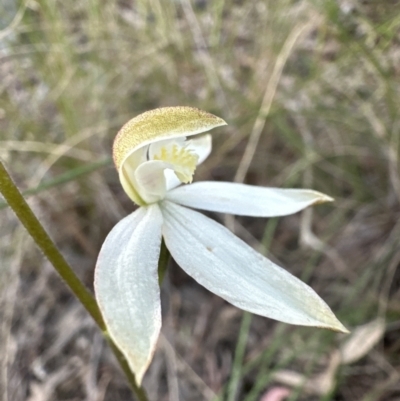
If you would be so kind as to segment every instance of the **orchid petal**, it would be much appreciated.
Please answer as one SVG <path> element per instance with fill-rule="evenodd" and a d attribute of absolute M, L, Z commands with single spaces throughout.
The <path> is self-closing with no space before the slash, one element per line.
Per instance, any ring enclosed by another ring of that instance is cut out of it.
<path fill-rule="evenodd" d="M 163 161 L 155 160 L 147 161 L 139 165 L 134 174 L 136 182 L 136 188 L 142 199 L 147 203 L 156 202 L 164 197 L 167 191 L 166 178 L 164 174 L 164 170 L 173 168 L 170 164 Z"/>
<path fill-rule="evenodd" d="M 194 153 L 198 156 L 197 165 L 201 164 L 208 157 L 211 152 L 212 148 L 212 137 L 210 134 L 206 134 L 195 137 L 187 142 L 186 148 Z M 169 169 L 164 170 L 164 174 L 166 181 L 166 192 L 181 185 L 182 183 L 173 170 Z M 155 155 L 160 152 L 160 149 L 171 140 L 164 140 L 153 143 L 149 146 L 149 158 L 153 159 Z M 174 141 L 184 146 L 186 138 L 176 138 Z"/>
<path fill-rule="evenodd" d="M 201 164 L 204 160 L 208 157 L 212 150 L 212 136 L 209 134 L 205 134 L 201 135 L 198 135 L 189 140 L 185 137 L 181 138 L 176 138 L 172 140 L 161 140 L 153 143 L 149 145 L 149 159 L 152 160 L 160 153 L 162 148 L 173 142 L 182 147 L 184 147 L 194 153 L 198 156 L 197 165 Z"/>
<path fill-rule="evenodd" d="M 205 210 L 238 215 L 265 217 L 273 217 L 289 215 L 297 212 L 311 205 L 334 200 L 328 196 L 314 190 L 294 189 L 286 189 L 259 187 L 242 184 L 225 182 L 199 182 L 186 186 L 184 186 L 174 189 L 167 193 L 166 199 L 184 206 Z"/>
<path fill-rule="evenodd" d="M 139 205 L 144 204 L 143 200 L 136 189 L 137 184 L 135 177 L 135 171 L 138 166 L 146 161 L 147 147 L 143 147 L 134 152 L 129 159 L 125 162 L 124 166 L 120 169 L 119 174 L 120 181 L 123 188 L 126 193 L 130 198 L 134 202 Z"/>
<path fill-rule="evenodd" d="M 166 190 L 167 192 L 170 190 L 182 185 L 182 183 L 176 175 L 174 171 L 170 169 L 166 169 L 164 172 L 164 174 L 166 181 Z"/>
<path fill-rule="evenodd" d="M 175 144 L 180 147 L 185 147 L 186 137 L 180 137 L 182 138 L 177 138 L 171 139 L 161 140 L 151 143 L 148 147 L 148 154 L 149 160 L 153 160 L 159 154 L 160 154 L 163 148 L 166 147 L 171 144 Z"/>
<path fill-rule="evenodd" d="M 201 135 L 197 136 L 190 140 L 188 145 L 187 148 L 191 150 L 197 154 L 199 158 L 198 157 L 197 165 L 199 165 L 204 162 L 212 151 L 212 136 L 209 134 L 204 134 L 206 135 Z"/>
<path fill-rule="evenodd" d="M 154 353 L 161 326 L 161 317 L 160 294 L 157 271 L 161 240 L 162 215 L 157 204 L 139 209 L 119 222 L 111 231 L 104 242 L 99 255 L 95 272 L 95 280 L 94 284 L 96 297 L 110 336 L 126 358 L 132 371 L 136 376 L 136 380 L 139 386 Z"/>
<path fill-rule="evenodd" d="M 165 200 L 161 205 L 164 221 L 162 229 L 163 235 L 166 245 L 174 259 L 184 270 L 204 287 L 238 307 L 256 314 L 292 324 L 323 327 L 343 332 L 347 331 L 324 302 L 311 288 L 289 273 L 255 251 L 223 226 L 199 213 Z"/>

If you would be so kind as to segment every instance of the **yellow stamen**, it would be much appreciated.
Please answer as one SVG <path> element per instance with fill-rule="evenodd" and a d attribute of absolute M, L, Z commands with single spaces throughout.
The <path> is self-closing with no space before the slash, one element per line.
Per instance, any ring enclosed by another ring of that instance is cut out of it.
<path fill-rule="evenodd" d="M 198 155 L 192 151 L 184 147 L 182 147 L 177 144 L 173 144 L 168 146 L 163 146 L 160 150 L 158 154 L 154 155 L 154 160 L 160 160 L 171 164 L 175 173 L 179 180 L 183 183 L 188 183 L 192 182 L 193 175 L 195 171 L 198 159 Z"/>

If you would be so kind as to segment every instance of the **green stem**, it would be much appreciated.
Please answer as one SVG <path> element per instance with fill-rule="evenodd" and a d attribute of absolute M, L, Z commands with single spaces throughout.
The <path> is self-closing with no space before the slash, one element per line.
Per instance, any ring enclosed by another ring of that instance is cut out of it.
<path fill-rule="evenodd" d="M 104 334 L 108 341 L 114 354 L 118 361 L 139 401 L 148 401 L 147 397 L 143 389 L 137 386 L 135 379 L 124 356 L 117 347 L 107 335 L 107 328 L 104 322 L 96 301 L 93 296 L 86 288 L 73 271 L 53 242 L 21 194 L 9 175 L 2 162 L 0 160 L 0 191 L 20 221 L 59 274 L 63 278 L 67 285 L 92 317 Z"/>

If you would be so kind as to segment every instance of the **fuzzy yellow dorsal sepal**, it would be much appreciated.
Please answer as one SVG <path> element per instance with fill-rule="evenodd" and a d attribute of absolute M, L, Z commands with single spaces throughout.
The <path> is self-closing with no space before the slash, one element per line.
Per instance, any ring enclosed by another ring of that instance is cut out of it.
<path fill-rule="evenodd" d="M 177 107 L 170 107 L 160 108 L 145 112 L 132 119 L 124 125 L 118 133 L 114 141 L 113 148 L 113 157 L 115 165 L 119 172 L 125 160 L 134 152 L 138 149 L 144 146 L 160 140 L 196 135 L 226 124 L 224 120 L 214 115 L 192 107 L 179 106 Z"/>

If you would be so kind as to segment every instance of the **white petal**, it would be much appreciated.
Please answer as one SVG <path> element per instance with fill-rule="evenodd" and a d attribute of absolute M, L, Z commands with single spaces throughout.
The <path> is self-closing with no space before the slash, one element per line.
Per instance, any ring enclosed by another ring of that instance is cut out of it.
<path fill-rule="evenodd" d="M 174 171 L 170 169 L 167 169 L 164 171 L 164 175 L 166 180 L 166 191 L 168 191 L 181 185 L 182 185 L 182 183 L 176 175 Z"/>
<path fill-rule="evenodd" d="M 173 142 L 177 143 L 180 146 L 192 151 L 198 155 L 197 165 L 201 164 L 204 160 L 208 157 L 212 150 L 212 138 L 211 134 L 205 134 L 196 136 L 195 136 L 188 140 L 186 137 L 164 140 L 153 143 L 149 145 L 149 149 L 148 151 L 150 160 L 153 160 L 156 155 L 160 153 L 161 149 L 167 145 Z"/>
<path fill-rule="evenodd" d="M 148 148 L 148 154 L 149 160 L 154 160 L 155 156 L 160 154 L 162 149 L 165 147 L 168 147 L 168 145 L 176 144 L 177 146 L 182 147 L 185 145 L 186 137 L 182 137 L 180 138 L 168 139 L 164 140 L 160 140 L 156 142 L 150 144 Z"/>
<path fill-rule="evenodd" d="M 198 162 L 197 160 L 197 165 L 199 165 L 204 162 L 204 160 L 208 157 L 212 150 L 212 138 L 211 134 L 206 134 L 204 135 L 200 135 L 189 140 L 189 144 L 187 148 L 195 152 L 199 157 Z"/>
<path fill-rule="evenodd" d="M 196 183 L 184 186 L 174 189 L 167 193 L 166 199 L 185 206 L 199 209 L 232 214 L 239 215 L 263 217 L 272 217 L 289 215 L 297 212 L 311 205 L 334 200 L 328 196 L 317 191 L 301 189 L 288 189 L 270 188 L 225 182 L 198 182 Z"/>
<path fill-rule="evenodd" d="M 132 154 L 130 158 L 125 163 L 123 167 L 119 171 L 119 177 L 122 185 L 124 189 L 127 194 L 135 203 L 139 205 L 144 203 L 138 192 L 136 188 L 137 184 L 135 176 L 135 171 L 138 166 L 142 163 L 146 161 L 146 155 L 148 147 L 143 147 Z"/>
<path fill-rule="evenodd" d="M 94 287 L 96 297 L 110 336 L 126 358 L 130 367 L 136 376 L 136 380 L 139 385 L 154 353 L 161 326 L 161 317 L 160 294 L 157 271 L 161 240 L 162 215 L 157 205 L 141 208 L 119 222 L 108 235 L 101 249 L 96 266 Z"/>
<path fill-rule="evenodd" d="M 143 162 L 138 166 L 135 172 L 136 185 L 135 187 L 144 201 L 148 203 L 156 202 L 159 200 L 164 198 L 167 190 L 166 179 L 164 174 L 164 170 L 172 166 L 164 161 L 154 160 Z"/>
<path fill-rule="evenodd" d="M 189 141 L 187 148 L 195 152 L 198 156 L 197 165 L 201 164 L 208 157 L 211 152 L 212 148 L 212 138 L 211 134 L 201 135 L 202 136 L 195 137 Z M 166 190 L 168 191 L 181 185 L 182 183 L 178 178 L 173 170 L 169 169 L 165 169 L 164 173 L 166 180 Z M 149 150 L 150 157 L 153 157 L 158 151 L 160 147 L 160 143 L 169 141 L 161 141 L 150 145 Z"/>
<path fill-rule="evenodd" d="M 165 242 L 174 259 L 186 272 L 207 289 L 218 295 L 239 308 L 264 316 L 288 323 L 309 326 L 324 327 L 339 331 L 346 331 L 323 300 L 308 286 L 286 271 L 259 254 L 221 225 L 199 213 L 169 202 L 163 202 L 161 208 L 164 219 L 162 231 Z"/>

